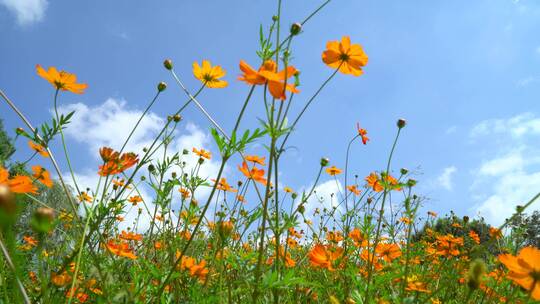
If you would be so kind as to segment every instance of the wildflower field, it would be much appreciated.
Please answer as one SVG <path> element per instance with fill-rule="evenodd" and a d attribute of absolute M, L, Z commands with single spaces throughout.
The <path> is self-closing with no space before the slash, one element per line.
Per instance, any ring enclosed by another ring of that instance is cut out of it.
<path fill-rule="evenodd" d="M 535 303 L 540 301 L 540 256 L 538 233 L 523 220 L 540 193 L 517 207 L 501 226 L 492 226 L 477 218 L 453 214 L 442 216 L 422 208 L 426 196 L 416 190 L 422 178 L 393 160 L 407 134 L 408 121 L 402 118 L 379 123 L 395 126 L 393 138 L 375 138 L 363 127 L 361 112 L 356 127 L 341 132 L 351 133 L 341 155 L 321 156 L 319 163 L 305 169 L 307 188 L 293 190 L 281 181 L 288 169 L 283 163 L 295 141 L 295 131 L 321 92 L 334 90 L 330 84 L 348 77 L 362 83 L 364 73 L 369 73 L 369 51 L 362 46 L 362 40 L 354 36 L 327 37 L 328 42 L 312 52 L 327 69 L 315 91 L 303 90 L 303 75 L 296 63 L 295 43 L 325 9 L 330 0 L 317 4 L 294 24 L 281 20 L 285 7 L 279 0 L 274 13 L 269 13 L 256 38 L 256 62 L 233 58 L 238 70 L 226 71 L 220 63 L 204 59 L 188 64 L 180 58 L 163 59 L 164 83 L 158 78 L 150 100 L 126 138 L 119 138 L 113 147 L 103 146 L 97 151 L 101 164 L 92 171 L 98 182 L 92 185 L 79 181 L 65 136 L 78 112 L 59 110 L 66 95 L 83 94 L 95 88 L 71 70 L 67 71 L 53 63 L 36 64 L 34 77 L 50 84 L 50 92 L 33 106 L 51 110 L 51 120 L 37 124 L 20 109 L 19 102 L 1 87 L 2 117 L 15 116 L 21 125 L 14 132 L 14 140 L 25 144 L 25 150 L 16 150 L 5 140 L 0 149 L 0 303 L 431 303 Z M 181 102 L 167 105 L 169 114 L 151 143 L 140 150 L 128 150 L 138 128 L 163 94 L 175 94 Z M 212 142 L 210 146 L 185 146 L 179 149 L 171 144 L 186 119 L 184 110 L 192 107 L 205 117 Z M 229 89 L 231 81 L 246 85 L 241 107 L 228 109 L 235 122 L 232 126 L 220 124 L 205 94 Z M 359 175 L 349 162 L 374 141 L 387 143 L 387 154 L 379 156 L 384 165 Z M 321 180 L 334 180 L 345 187 L 332 195 L 332 205 L 319 199 L 316 189 Z M 181 75 L 174 70 L 176 65 L 192 64 L 192 75 Z M 258 110 L 257 123 L 246 123 L 246 108 Z M 190 76 L 198 80 L 198 87 L 190 88 L 185 81 Z M 208 170 L 211 161 L 218 164 L 215 170 Z M 253 146 L 259 147 L 260 154 L 251 154 Z M 233 170 L 240 179 L 227 176 Z"/>

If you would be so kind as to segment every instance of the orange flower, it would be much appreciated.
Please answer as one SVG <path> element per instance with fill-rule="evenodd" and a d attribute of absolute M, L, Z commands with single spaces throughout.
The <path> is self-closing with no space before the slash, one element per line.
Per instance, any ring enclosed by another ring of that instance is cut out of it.
<path fill-rule="evenodd" d="M 19 175 L 14 177 L 10 179 L 9 176 L 9 172 L 4 168 L 0 166 L 0 185 L 4 185 L 8 187 L 12 193 L 30 193 L 37 194 L 37 186 L 33 185 L 31 177 Z"/>
<path fill-rule="evenodd" d="M 119 152 L 114 151 L 112 148 L 108 147 L 101 147 L 99 151 L 101 157 L 104 163 L 105 162 L 106 163 L 119 157 Z"/>
<path fill-rule="evenodd" d="M 294 191 L 292 188 L 288 187 L 284 187 L 283 190 L 287 193 L 293 193 Z"/>
<path fill-rule="evenodd" d="M 351 192 L 356 195 L 360 195 L 361 193 L 361 192 L 357 187 L 356 185 L 351 185 L 347 186 L 347 189 Z"/>
<path fill-rule="evenodd" d="M 62 274 L 51 273 L 51 282 L 55 285 L 59 287 L 61 287 L 71 282 L 72 278 L 68 273 L 64 271 Z"/>
<path fill-rule="evenodd" d="M 361 137 L 362 141 L 362 142 L 365 146 L 369 140 L 369 138 L 367 136 L 367 131 L 365 129 L 361 128 L 360 127 L 359 123 L 357 123 L 357 127 L 358 135 Z"/>
<path fill-rule="evenodd" d="M 427 284 L 423 282 L 421 282 L 415 279 L 411 279 L 407 278 L 407 280 L 408 282 L 406 287 L 405 290 L 410 291 L 426 293 L 430 293 L 430 292 L 427 288 Z"/>
<path fill-rule="evenodd" d="M 271 60 L 266 61 L 259 69 L 260 70 L 256 71 L 248 64 L 245 61 L 241 60 L 239 65 L 240 69 L 243 73 L 243 75 L 238 77 L 238 79 L 252 85 L 262 85 L 266 83 L 266 78 L 259 73 L 264 70 L 271 71 L 275 71 L 275 63 Z"/>
<path fill-rule="evenodd" d="M 338 167 L 332 166 L 330 167 L 325 169 L 325 170 L 329 175 L 334 176 L 342 173 L 342 170 L 337 168 Z"/>
<path fill-rule="evenodd" d="M 32 167 L 32 171 L 34 172 L 33 176 L 47 187 L 50 188 L 53 186 L 53 183 L 50 177 L 50 176 L 49 172 L 40 166 L 38 165 Z"/>
<path fill-rule="evenodd" d="M 437 249 L 436 254 L 449 257 L 452 256 L 458 256 L 460 253 L 459 248 L 463 246 L 463 238 L 459 237 L 455 237 L 450 234 L 443 236 L 438 236 L 436 241 L 437 245 Z"/>
<path fill-rule="evenodd" d="M 384 189 L 379 180 L 379 178 L 377 174 L 373 172 L 367 177 L 365 179 L 367 183 L 371 188 L 372 186 L 373 191 L 377 192 L 381 192 Z"/>
<path fill-rule="evenodd" d="M 143 200 L 141 196 L 137 195 L 133 196 L 128 198 L 128 202 L 132 203 L 135 206 L 140 202 L 144 201 Z"/>
<path fill-rule="evenodd" d="M 337 259 L 339 259 L 343 253 L 343 248 L 339 247 L 335 249 L 330 248 L 329 246 L 325 246 L 320 244 L 316 244 L 311 250 L 308 255 L 311 265 L 315 267 L 319 267 L 328 269 L 330 271 L 334 271 L 333 265 Z"/>
<path fill-rule="evenodd" d="M 211 158 L 211 152 L 203 149 L 197 150 L 199 149 L 194 148 L 192 149 L 193 153 L 197 154 L 199 157 L 208 159 L 209 161 Z"/>
<path fill-rule="evenodd" d="M 297 232 L 293 227 L 289 227 L 291 228 L 288 228 L 288 231 L 291 237 L 300 238 L 302 238 L 302 234 Z"/>
<path fill-rule="evenodd" d="M 34 247 L 38 245 L 38 241 L 33 238 L 34 237 L 28 236 L 23 236 L 23 241 L 24 239 L 25 243 L 32 247 Z"/>
<path fill-rule="evenodd" d="M 407 225 L 410 225 L 412 221 L 411 220 L 410 218 L 406 217 L 402 217 L 398 220 L 401 222 Z"/>
<path fill-rule="evenodd" d="M 291 257 L 289 252 L 288 251 L 285 255 L 285 251 L 284 249 L 281 245 L 278 250 L 279 258 L 280 259 L 284 260 L 284 263 L 285 267 L 290 268 L 295 267 L 296 263 Z M 272 265 L 274 261 L 276 256 L 274 250 L 274 254 L 269 257 L 267 261 L 267 265 Z M 290 246 L 293 247 L 295 246 Z"/>
<path fill-rule="evenodd" d="M 29 147 L 37 153 L 44 157 L 49 157 L 49 153 L 47 151 L 43 146 L 32 141 L 29 141 L 28 143 Z"/>
<path fill-rule="evenodd" d="M 479 236 L 475 231 L 471 230 L 469 233 L 469 237 L 477 244 L 480 244 L 480 240 Z"/>
<path fill-rule="evenodd" d="M 351 238 L 354 242 L 355 246 L 359 247 L 362 246 L 368 246 L 366 238 L 362 233 L 359 228 L 354 228 L 349 234 L 349 238 Z"/>
<path fill-rule="evenodd" d="M 376 251 L 377 255 L 387 262 L 390 262 L 397 258 L 401 256 L 402 254 L 400 247 L 396 244 L 388 244 L 382 243 L 377 246 Z"/>
<path fill-rule="evenodd" d="M 437 213 L 432 211 L 429 211 L 427 212 L 428 216 L 437 217 Z"/>
<path fill-rule="evenodd" d="M 193 63 L 193 75 L 199 80 L 206 86 L 210 88 L 223 88 L 228 85 L 227 81 L 218 79 L 225 76 L 226 72 L 219 66 L 212 66 L 208 60 L 202 60 L 202 67 L 196 62 Z"/>
<path fill-rule="evenodd" d="M 262 166 L 265 166 L 265 157 L 261 157 L 254 155 L 247 155 L 245 158 L 246 161 L 253 162 L 254 164 L 256 163 Z"/>
<path fill-rule="evenodd" d="M 141 241 L 143 238 L 142 234 L 137 234 L 133 232 L 126 232 L 124 229 L 119 236 L 120 239 L 126 240 L 137 241 Z"/>
<path fill-rule="evenodd" d="M 78 201 L 82 202 L 84 201 L 90 203 L 93 201 L 93 198 L 85 192 L 81 192 L 79 196 L 76 197 L 80 200 Z"/>
<path fill-rule="evenodd" d="M 531 297 L 535 300 L 540 300 L 540 250 L 534 247 L 530 246 L 520 250 L 518 256 L 514 256 L 510 254 L 505 254 L 499 255 L 499 261 L 505 265 L 510 270 L 507 277 L 522 287 L 530 292 Z"/>
<path fill-rule="evenodd" d="M 489 233 L 491 238 L 498 239 L 502 237 L 502 231 L 499 229 L 494 227 L 490 227 L 489 229 Z"/>
<path fill-rule="evenodd" d="M 184 200 L 190 197 L 191 195 L 190 191 L 187 189 L 183 187 L 181 187 L 180 186 L 179 191 L 181 194 L 182 199 L 184 199 Z"/>
<path fill-rule="evenodd" d="M 101 176 L 115 175 L 121 173 L 135 165 L 139 160 L 136 154 L 131 152 L 127 153 L 123 153 L 122 155 L 108 147 L 100 148 L 100 155 L 104 161 L 103 165 L 99 166 L 99 170 L 98 174 Z"/>
<path fill-rule="evenodd" d="M 237 192 L 237 190 L 232 188 L 228 183 L 227 184 L 226 178 L 221 178 L 216 187 L 219 191 L 220 190 L 231 192 Z M 214 179 L 210 179 L 214 182 L 216 182 L 216 180 Z"/>
<path fill-rule="evenodd" d="M 131 186 L 127 185 L 126 184 L 124 179 L 113 179 L 112 182 L 115 187 L 119 188 L 126 187 L 126 189 L 131 189 Z"/>
<path fill-rule="evenodd" d="M 277 64 L 271 60 L 267 60 L 260 69 L 256 71 L 244 61 L 240 61 L 240 69 L 245 73 L 237 79 L 239 79 L 249 84 L 256 85 L 267 84 L 271 95 L 275 98 L 283 100 L 286 100 L 285 90 L 295 93 L 299 93 L 300 91 L 296 89 L 295 85 L 289 83 L 285 84 L 286 79 L 294 76 L 298 71 L 292 66 L 288 66 L 286 70 L 277 71 Z"/>
<path fill-rule="evenodd" d="M 327 49 L 323 52 L 322 57 L 323 62 L 332 68 L 339 68 L 339 71 L 344 74 L 349 74 L 355 76 L 359 76 L 363 73 L 362 68 L 364 66 L 368 63 L 368 57 L 364 52 L 360 44 L 351 44 L 349 36 L 343 36 L 341 42 L 333 41 L 328 42 L 326 47 Z"/>
<path fill-rule="evenodd" d="M 191 257 L 187 256 L 183 256 L 180 263 L 180 269 L 183 270 L 188 270 L 191 276 L 193 277 L 197 277 L 198 278 L 200 282 L 204 282 L 209 271 L 206 267 L 206 261 L 202 260 L 201 262 L 197 264 L 195 259 Z M 178 258 L 180 254 L 178 251 L 177 254 L 177 258 Z"/>
<path fill-rule="evenodd" d="M 106 248 L 112 253 L 118 256 L 123 257 L 134 260 L 138 258 L 137 257 L 134 253 L 127 242 L 123 242 L 119 241 L 109 240 L 107 244 L 106 243 Z"/>
<path fill-rule="evenodd" d="M 59 71 L 54 67 L 49 67 L 47 71 L 38 64 L 36 66 L 37 74 L 46 80 L 54 86 L 58 90 L 69 91 L 76 94 L 82 94 L 87 87 L 87 84 L 82 84 L 76 83 L 77 79 L 76 75 L 63 71 L 64 70 Z"/>
<path fill-rule="evenodd" d="M 264 176 L 265 171 L 263 169 L 259 169 L 254 166 L 253 166 L 251 170 L 249 170 L 247 163 L 244 161 L 241 168 L 239 165 L 238 169 L 249 179 L 252 179 L 264 185 L 268 184 L 267 183 L 267 179 Z"/>
<path fill-rule="evenodd" d="M 326 235 L 326 239 L 330 242 L 339 242 L 343 240 L 343 236 L 341 232 L 339 231 L 328 231 Z"/>

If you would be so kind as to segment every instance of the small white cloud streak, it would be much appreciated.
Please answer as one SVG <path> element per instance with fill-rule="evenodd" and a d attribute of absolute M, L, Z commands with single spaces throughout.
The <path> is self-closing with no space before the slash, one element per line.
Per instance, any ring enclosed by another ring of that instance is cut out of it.
<path fill-rule="evenodd" d="M 18 24 L 22 26 L 26 26 L 40 21 L 44 18 L 45 14 L 48 4 L 47 0 L 0 0 L 0 4 L 7 8 L 11 13 L 15 15 Z"/>
<path fill-rule="evenodd" d="M 453 190 L 453 183 L 452 178 L 455 173 L 458 169 L 454 166 L 450 166 L 450 167 L 445 168 L 442 173 L 437 179 L 438 184 L 445 189 L 449 191 Z"/>

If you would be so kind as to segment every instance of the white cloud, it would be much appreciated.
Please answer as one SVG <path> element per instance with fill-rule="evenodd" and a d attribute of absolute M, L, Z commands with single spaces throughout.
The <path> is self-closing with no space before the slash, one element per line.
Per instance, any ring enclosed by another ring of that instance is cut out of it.
<path fill-rule="evenodd" d="M 499 134 L 504 134 L 509 135 L 514 138 L 518 138 L 530 135 L 540 135 L 540 117 L 538 117 L 532 113 L 523 113 L 507 119 L 491 119 L 482 121 L 473 127 L 469 134 L 471 138 L 475 138 L 483 136 Z"/>
<path fill-rule="evenodd" d="M 109 98 L 104 103 L 94 106 L 88 106 L 82 103 L 68 104 L 59 108 L 60 113 L 75 111 L 72 121 L 64 132 L 68 140 L 73 140 L 87 147 L 87 152 L 92 156 L 86 164 L 86 168 L 76 169 L 75 173 L 78 186 L 83 192 L 87 187 L 96 192 L 95 188 L 98 183 L 99 176 L 97 174 L 98 167 L 101 162 L 98 151 L 101 146 L 108 146 L 118 150 L 122 145 L 141 115 L 142 111 L 128 107 L 126 101 Z M 190 150 L 194 147 L 210 150 L 211 136 L 192 123 L 183 122 L 173 135 L 167 151 L 167 156 L 177 153 L 182 154 L 183 149 Z M 149 147 L 167 121 L 155 113 L 149 112 L 143 119 L 134 133 L 125 150 L 141 155 L 143 147 Z M 198 170 L 198 176 L 205 178 L 215 178 L 219 168 L 219 157 L 215 154 L 212 160 L 205 162 Z M 153 190 L 146 186 L 140 185 L 139 190 L 148 207 L 153 210 Z M 184 172 L 191 172 L 199 158 L 192 153 L 180 156 L 185 163 Z M 121 228 L 129 226 L 137 217 L 138 208 L 128 208 L 124 211 L 131 210 L 125 214 L 125 220 L 120 226 Z M 142 231 L 148 228 L 151 217 L 147 212 L 143 212 L 140 219 L 138 229 Z M 198 190 L 196 196 L 198 200 L 204 200 L 208 195 L 210 187 L 203 187 Z M 70 173 L 63 173 L 64 177 L 69 184 L 73 185 Z M 159 149 L 154 155 L 161 158 L 163 154 L 163 149 Z M 176 172 L 180 173 L 179 168 L 175 168 Z M 226 166 L 225 172 L 229 171 Z"/>
<path fill-rule="evenodd" d="M 510 173 L 522 171 L 524 166 L 524 161 L 523 157 L 519 151 L 515 151 L 501 157 L 497 157 L 486 161 L 480 166 L 478 173 L 482 175 L 493 176 L 499 176 Z"/>
<path fill-rule="evenodd" d="M 18 24 L 23 26 L 31 24 L 42 20 L 45 14 L 46 9 L 48 5 L 47 0 L 0 0 L 0 4 L 4 6 L 16 16 Z"/>
<path fill-rule="evenodd" d="M 126 107 L 126 101 L 109 98 L 102 104 L 94 107 L 90 107 L 82 103 L 69 104 L 60 107 L 59 112 L 65 114 L 72 111 L 75 111 L 72 121 L 66 130 L 64 134 L 81 143 L 87 144 L 95 157 L 98 157 L 98 151 L 100 147 L 107 146 L 111 147 L 115 149 L 120 149 L 125 140 L 141 115 L 143 111 L 135 110 L 131 110 Z M 151 144 L 155 134 L 160 131 L 162 126 L 165 124 L 165 120 L 155 114 L 150 112 L 142 120 L 126 147 L 125 151 L 141 151 L 144 146 Z"/>
<path fill-rule="evenodd" d="M 540 82 L 540 77 L 530 76 L 520 79 L 516 82 L 516 86 L 519 87 L 526 87 L 534 83 L 539 82 Z"/>
<path fill-rule="evenodd" d="M 487 139 L 495 143 L 494 147 L 484 147 L 482 153 L 486 155 L 479 166 L 472 171 L 474 181 L 471 187 L 471 195 L 477 203 L 470 210 L 485 218 L 488 223 L 495 225 L 501 225 L 505 219 L 511 217 L 517 205 L 523 205 L 537 193 L 540 192 L 540 157 L 538 157 L 540 151 L 534 143 L 540 134 L 540 119 L 531 113 L 524 113 L 507 119 L 496 119 L 484 121 L 473 127 L 470 133 L 471 137 Z M 527 211 L 540 210 L 540 203 L 535 203 Z M 490 139 L 495 137 L 504 138 L 504 141 L 496 143 Z"/>
<path fill-rule="evenodd" d="M 454 165 L 449 167 L 445 168 L 442 173 L 437 179 L 438 184 L 444 188 L 445 189 L 449 191 L 453 189 L 453 185 L 452 178 L 457 169 Z"/>
<path fill-rule="evenodd" d="M 455 126 L 452 126 L 448 127 L 445 131 L 446 134 L 454 134 L 457 130 L 457 126 L 453 125 Z"/>
<path fill-rule="evenodd" d="M 329 212 L 335 207 L 337 207 L 335 215 L 336 218 L 340 216 L 344 211 L 344 207 L 340 205 L 343 189 L 341 182 L 334 180 L 329 180 L 316 186 L 312 195 L 305 204 L 305 211 L 304 213 L 308 219 L 312 220 L 314 228 L 319 224 L 319 216 L 325 208 Z M 309 187 L 305 187 L 306 195 L 311 190 L 312 186 L 311 184 Z M 314 214 L 317 209 L 319 211 L 318 216 Z M 305 230 L 305 224 L 300 226 Z"/>

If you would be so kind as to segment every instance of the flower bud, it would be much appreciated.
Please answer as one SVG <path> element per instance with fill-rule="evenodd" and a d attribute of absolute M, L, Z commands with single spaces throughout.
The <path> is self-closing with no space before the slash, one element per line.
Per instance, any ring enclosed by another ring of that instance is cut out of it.
<path fill-rule="evenodd" d="M 401 118 L 399 120 L 398 118 L 397 125 L 399 129 L 400 129 L 406 126 L 406 120 Z"/>
<path fill-rule="evenodd" d="M 413 179 L 408 179 L 407 182 L 407 186 L 411 188 L 415 186 L 417 183 L 417 181 Z"/>
<path fill-rule="evenodd" d="M 172 70 L 173 66 L 172 60 L 168 59 L 167 59 L 165 60 L 164 60 L 163 64 L 166 69 L 168 70 Z"/>
<path fill-rule="evenodd" d="M 21 135 L 25 133 L 24 129 L 19 127 L 20 128 L 16 128 L 16 133 L 17 135 Z"/>
<path fill-rule="evenodd" d="M 275 15 L 272 16 L 272 21 L 276 22 L 277 20 L 278 22 L 279 17 Z"/>
<path fill-rule="evenodd" d="M 224 239 L 228 238 L 231 234 L 233 230 L 234 226 L 234 224 L 230 221 L 222 221 L 224 222 L 220 222 L 218 226 L 218 232 L 220 236 Z"/>
<path fill-rule="evenodd" d="M 148 167 L 149 172 L 154 172 L 155 170 L 155 166 L 152 164 L 151 163 Z"/>
<path fill-rule="evenodd" d="M 0 223 L 5 223 L 7 224 L 14 220 L 16 215 L 17 207 L 14 196 L 8 185 L 0 184 Z"/>
<path fill-rule="evenodd" d="M 467 280 L 467 284 L 469 288 L 473 290 L 477 289 L 480 285 L 483 274 L 486 272 L 486 266 L 483 260 L 479 259 L 477 259 L 472 262 L 468 273 Z"/>
<path fill-rule="evenodd" d="M 177 123 L 181 121 L 182 120 L 182 116 L 177 114 L 175 115 L 174 115 L 172 119 L 173 119 L 173 121 Z"/>
<path fill-rule="evenodd" d="M 303 204 L 298 206 L 298 210 L 302 215 L 305 211 L 305 207 Z"/>
<path fill-rule="evenodd" d="M 160 82 L 157 87 L 158 91 L 160 92 L 164 91 L 167 87 L 167 84 L 164 82 Z"/>
<path fill-rule="evenodd" d="M 301 32 L 302 26 L 300 23 L 293 23 L 291 26 L 290 31 L 291 35 L 295 36 L 296 35 L 297 35 Z"/>
<path fill-rule="evenodd" d="M 401 168 L 400 171 L 401 174 L 404 175 L 405 175 L 409 172 L 408 169 L 404 168 Z"/>
<path fill-rule="evenodd" d="M 329 159 L 327 158 L 321 158 L 320 163 L 321 166 L 324 167 L 328 165 L 329 163 Z"/>
<path fill-rule="evenodd" d="M 298 194 L 295 192 L 294 191 L 291 195 L 291 196 L 293 200 L 297 198 Z"/>
<path fill-rule="evenodd" d="M 34 231 L 38 233 L 47 233 L 51 231 L 53 227 L 55 217 L 54 210 L 50 208 L 44 207 L 39 207 L 35 212 L 31 221 L 31 225 Z"/>

